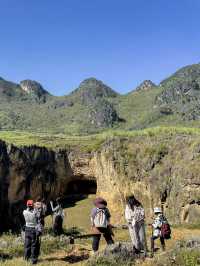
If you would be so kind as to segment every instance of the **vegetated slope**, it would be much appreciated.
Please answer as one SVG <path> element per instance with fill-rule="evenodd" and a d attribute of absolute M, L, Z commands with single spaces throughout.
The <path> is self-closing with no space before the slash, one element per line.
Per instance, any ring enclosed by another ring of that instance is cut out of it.
<path fill-rule="evenodd" d="M 157 125 L 173 125 L 196 126 L 200 126 L 200 63 L 182 68 L 170 77 L 162 82 L 157 86 L 151 80 L 146 80 L 134 90 L 126 95 L 120 95 L 102 82 L 94 78 L 90 78 L 83 81 L 77 89 L 67 96 L 56 97 L 49 94 L 38 82 L 29 80 L 22 81 L 18 84 L 0 78 L 0 129 L 9 130 L 25 130 L 43 132 L 48 132 L 74 134 L 86 134 L 98 132 L 111 128 L 116 129 L 124 129 L 128 130 L 144 128 Z"/>

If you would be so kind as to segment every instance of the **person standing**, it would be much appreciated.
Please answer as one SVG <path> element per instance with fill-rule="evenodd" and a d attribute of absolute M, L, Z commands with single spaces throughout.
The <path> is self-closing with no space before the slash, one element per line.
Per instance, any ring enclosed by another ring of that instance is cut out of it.
<path fill-rule="evenodd" d="M 44 228 L 45 222 L 45 218 L 47 210 L 47 207 L 45 203 L 44 204 L 44 200 L 41 200 L 40 196 L 36 201 L 34 205 L 34 209 L 36 210 L 39 221 Z"/>
<path fill-rule="evenodd" d="M 59 198 L 57 198 L 56 201 L 57 204 L 55 208 L 53 205 L 53 203 L 51 200 L 50 203 L 53 214 L 53 232 L 55 236 L 57 236 L 63 234 L 64 230 L 63 232 L 63 227 L 64 213 L 61 202 L 61 199 Z"/>
<path fill-rule="evenodd" d="M 151 226 L 152 226 L 152 230 L 151 245 L 151 256 L 155 255 L 154 254 L 154 241 L 159 238 L 160 239 L 161 247 L 164 252 L 165 248 L 165 239 L 169 239 L 171 234 L 171 230 L 168 222 L 165 216 L 164 216 L 160 207 L 155 207 L 154 209 L 154 213 L 155 217 L 153 222 Z"/>
<path fill-rule="evenodd" d="M 39 254 L 38 252 L 39 248 L 39 244 L 37 234 L 37 220 L 36 213 L 34 209 L 34 204 L 33 200 L 28 200 L 27 203 L 27 209 L 23 211 L 23 215 L 25 220 L 25 248 L 24 257 L 27 261 L 31 259 L 32 263 L 32 264 L 36 264 L 38 260 L 38 256 Z"/>
<path fill-rule="evenodd" d="M 136 200 L 134 196 L 128 196 L 126 200 L 125 214 L 125 218 L 128 224 L 129 231 L 130 237 L 134 247 L 135 253 L 139 253 L 143 250 L 146 256 L 147 250 L 146 238 L 145 227 L 145 221 L 144 223 L 145 218 L 145 214 L 144 209 L 140 202 Z"/>
<path fill-rule="evenodd" d="M 99 248 L 99 243 L 100 241 L 102 233 L 108 245 L 110 245 L 114 243 L 113 239 L 112 238 L 113 234 L 112 231 L 112 227 L 110 223 L 110 219 L 111 217 L 110 213 L 107 207 L 107 201 L 102 198 L 96 198 L 94 202 L 95 207 L 92 209 L 91 214 L 91 219 L 92 231 L 94 235 L 93 238 L 92 246 L 93 252 L 97 252 Z"/>
<path fill-rule="evenodd" d="M 37 224 L 36 227 L 37 244 L 37 249 L 36 253 L 38 257 L 40 255 L 41 237 L 44 229 L 45 221 L 45 217 L 47 209 L 46 204 L 40 199 L 42 198 L 38 198 L 36 202 L 34 204 L 34 209 L 36 217 Z"/>

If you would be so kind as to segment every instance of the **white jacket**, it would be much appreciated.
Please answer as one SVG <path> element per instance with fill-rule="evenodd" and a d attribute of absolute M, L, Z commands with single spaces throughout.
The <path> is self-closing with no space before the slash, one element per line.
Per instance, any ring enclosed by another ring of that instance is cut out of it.
<path fill-rule="evenodd" d="M 145 217 L 144 208 L 140 206 L 136 206 L 135 205 L 134 210 L 131 209 L 127 203 L 125 210 L 125 218 L 128 224 L 132 224 L 130 225 L 134 226 L 136 222 L 144 221 Z"/>
<path fill-rule="evenodd" d="M 155 218 L 153 224 L 152 222 L 153 232 L 153 236 L 158 237 L 162 236 L 161 235 L 161 227 L 163 223 L 167 222 L 167 220 L 163 214 L 158 214 Z"/>

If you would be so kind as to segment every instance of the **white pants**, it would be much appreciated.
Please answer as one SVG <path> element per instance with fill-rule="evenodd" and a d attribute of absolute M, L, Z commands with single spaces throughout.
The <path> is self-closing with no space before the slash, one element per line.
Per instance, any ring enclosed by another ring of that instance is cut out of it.
<path fill-rule="evenodd" d="M 134 247 L 139 250 L 144 250 L 146 253 L 147 249 L 146 238 L 145 227 L 143 222 L 138 222 L 140 223 L 136 223 L 133 227 L 132 225 L 128 225 L 129 229 L 129 231 L 130 237 Z"/>

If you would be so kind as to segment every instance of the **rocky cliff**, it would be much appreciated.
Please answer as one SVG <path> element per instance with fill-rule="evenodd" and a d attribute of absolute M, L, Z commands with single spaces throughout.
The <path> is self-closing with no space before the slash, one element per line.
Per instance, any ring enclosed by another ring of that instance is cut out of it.
<path fill-rule="evenodd" d="M 151 217 L 153 213 L 153 207 L 158 206 L 163 206 L 164 211 L 171 222 L 176 223 L 198 223 L 200 214 L 200 170 L 199 166 L 200 160 L 200 140 L 186 136 L 162 137 L 161 138 L 147 137 L 139 137 L 123 139 L 117 139 L 104 144 L 104 147 L 94 156 L 94 166 L 96 173 L 98 193 L 108 199 L 112 210 L 115 214 L 115 221 L 122 220 L 122 216 L 124 207 L 124 202 L 127 195 L 132 194 L 144 205 L 146 212 L 147 218 Z"/>
<path fill-rule="evenodd" d="M 84 194 L 97 193 L 107 199 L 115 222 L 123 222 L 123 215 L 126 195 L 133 194 L 144 205 L 146 212 L 147 219 L 152 216 L 153 207 L 158 206 L 162 206 L 164 211 L 169 219 L 171 223 L 198 223 L 200 214 L 200 139 L 198 136 L 161 134 L 160 136 L 138 136 L 126 138 L 119 137 L 108 140 L 100 146 L 98 150 L 89 153 L 78 150 L 66 151 L 53 151 L 43 148 L 35 146 L 29 147 L 22 147 L 8 146 L 4 142 L 0 142 L 0 217 L 1 221 L 7 221 L 0 223 L 1 231 L 6 229 L 15 227 L 20 225 L 20 214 L 24 206 L 25 200 L 29 197 L 35 199 L 39 196 L 43 196 L 46 200 L 54 199 L 58 196 L 63 197 L 75 193 Z"/>
<path fill-rule="evenodd" d="M 68 160 L 67 153 L 64 151 L 55 152 L 42 148 L 34 146 L 30 147 L 23 147 L 19 148 L 14 146 L 7 146 L 4 142 L 0 142 L 0 154 L 1 158 L 0 165 L 0 184 L 1 182 L 0 191 L 0 211 L 1 221 L 6 221 L 0 223 L 1 225 L 0 231 L 15 227 L 19 227 L 21 223 L 21 212 L 27 198 L 31 197 L 35 199 L 40 196 L 46 199 L 53 199 L 65 193 L 66 185 L 72 176 L 72 171 Z"/>

